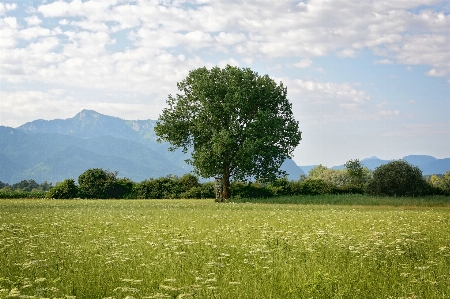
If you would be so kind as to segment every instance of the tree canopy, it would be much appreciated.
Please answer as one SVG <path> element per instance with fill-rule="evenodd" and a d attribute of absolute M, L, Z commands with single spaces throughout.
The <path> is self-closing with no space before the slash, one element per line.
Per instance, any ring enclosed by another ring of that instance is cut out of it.
<path fill-rule="evenodd" d="M 282 83 L 278 84 L 267 75 L 261 76 L 248 68 L 238 68 L 229 65 L 222 69 L 217 67 L 211 69 L 201 68 L 191 71 L 185 79 L 177 84 L 180 93 L 175 96 L 169 95 L 167 102 L 168 108 L 164 109 L 155 128 L 159 140 L 171 143 L 171 149 L 182 148 L 185 153 L 192 148 L 190 163 L 194 168 L 195 173 L 205 178 L 219 176 L 223 177 L 223 195 L 226 200 L 229 196 L 230 179 L 245 180 L 252 177 L 272 180 L 284 174 L 279 168 L 285 159 L 290 157 L 301 139 L 298 123 L 294 118 L 291 104 L 287 98 L 287 89 Z"/>
<path fill-rule="evenodd" d="M 414 166 L 403 160 L 395 160 L 378 167 L 373 171 L 373 178 L 368 183 L 366 190 L 367 193 L 373 195 L 402 196 L 418 196 L 425 195 L 429 192 L 427 183 L 426 182 L 422 175 L 422 171 L 416 166 Z"/>

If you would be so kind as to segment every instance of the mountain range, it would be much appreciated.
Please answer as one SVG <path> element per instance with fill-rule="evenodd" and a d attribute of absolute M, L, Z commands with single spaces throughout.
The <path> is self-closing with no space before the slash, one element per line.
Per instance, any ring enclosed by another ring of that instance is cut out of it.
<path fill-rule="evenodd" d="M 189 158 L 189 154 L 183 154 L 181 150 L 169 151 L 169 143 L 158 143 L 154 128 L 156 120 L 126 120 L 101 114 L 91 110 L 83 110 L 72 118 L 66 119 L 45 120 L 39 119 L 25 124 L 15 128 L 0 126 L 0 181 L 11 184 L 24 180 L 33 179 L 37 182 L 47 181 L 55 183 L 71 177 L 76 180 L 81 173 L 90 168 L 101 168 L 117 172 L 120 177 L 127 177 L 137 182 L 147 179 L 170 175 L 182 175 L 191 171 L 192 167 L 184 161 Z M 291 160 L 286 160 L 281 168 L 288 173 L 290 179 L 297 180 L 304 171 Z"/>
<path fill-rule="evenodd" d="M 55 183 L 71 177 L 76 180 L 81 173 L 90 168 L 101 168 L 119 172 L 119 177 L 127 177 L 136 182 L 151 178 L 169 175 L 182 175 L 191 171 L 193 167 L 184 162 L 190 155 L 178 150 L 171 152 L 168 143 L 158 143 L 154 130 L 156 120 L 124 120 L 120 118 L 104 115 L 92 110 L 84 110 L 69 119 L 41 120 L 32 121 L 15 128 L 0 126 L 0 181 L 11 184 L 24 180 L 33 179 L 39 183 L 45 181 Z M 444 159 L 437 159 L 430 156 L 414 155 L 403 158 L 410 163 L 418 166 L 426 174 L 442 174 L 450 169 L 450 158 Z M 289 180 L 298 180 L 301 175 L 307 173 L 312 166 L 297 166 L 293 160 L 287 159 L 280 168 L 287 172 Z M 361 161 L 365 166 L 372 169 L 389 161 L 372 157 Z M 343 164 L 334 168 L 343 168 Z"/>

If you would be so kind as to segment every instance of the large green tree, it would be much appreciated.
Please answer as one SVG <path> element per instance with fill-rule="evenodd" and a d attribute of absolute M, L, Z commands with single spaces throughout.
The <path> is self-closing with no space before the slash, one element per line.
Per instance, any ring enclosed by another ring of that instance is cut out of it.
<path fill-rule="evenodd" d="M 402 196 L 418 196 L 425 195 L 429 192 L 429 188 L 422 174 L 422 171 L 416 166 L 414 166 L 403 160 L 395 160 L 378 167 L 373 171 L 373 177 L 369 181 L 366 187 L 366 193 L 373 195 Z"/>
<path fill-rule="evenodd" d="M 175 96 L 169 95 L 167 102 L 168 108 L 164 109 L 155 128 L 160 141 L 166 141 L 172 144 L 171 149 L 182 148 L 185 153 L 192 147 L 191 157 L 188 162 L 194 166 L 195 173 L 205 178 L 219 176 L 223 177 L 223 196 L 225 200 L 230 197 L 230 180 L 243 180 L 253 177 L 272 180 L 284 174 L 279 168 L 285 159 L 290 157 L 301 139 L 298 123 L 293 117 L 292 106 L 287 98 L 287 89 L 282 83 L 278 84 L 267 75 L 261 76 L 248 68 L 238 68 L 229 65 L 222 69 L 217 67 L 211 69 L 201 68 L 191 71 L 185 79 L 177 84 L 180 93 Z"/>

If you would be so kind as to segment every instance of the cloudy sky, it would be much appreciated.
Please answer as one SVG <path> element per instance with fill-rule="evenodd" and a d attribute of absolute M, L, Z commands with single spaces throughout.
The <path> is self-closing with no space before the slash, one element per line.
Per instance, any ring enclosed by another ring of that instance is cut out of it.
<path fill-rule="evenodd" d="M 343 0 L 263 1 L 103 0 L 0 0 L 0 125 L 14 127 L 36 119 L 70 118 L 83 109 L 92 109 L 98 112 L 127 119 L 158 119 L 169 93 L 176 93 L 176 84 L 194 68 L 233 65 L 250 68 L 262 75 L 267 74 L 287 86 L 289 98 L 303 134 L 303 140 L 293 154 L 298 165 L 321 164 L 329 166 L 341 164 L 350 159 L 374 156 L 384 159 L 397 159 L 410 154 L 426 154 L 441 158 L 450 156 L 450 0 Z"/>

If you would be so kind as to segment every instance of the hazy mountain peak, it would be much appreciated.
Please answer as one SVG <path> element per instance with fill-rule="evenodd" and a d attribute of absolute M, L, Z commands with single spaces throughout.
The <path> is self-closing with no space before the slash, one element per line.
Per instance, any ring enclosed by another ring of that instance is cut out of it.
<path fill-rule="evenodd" d="M 97 118 L 103 116 L 107 117 L 106 116 L 106 115 L 103 115 L 93 110 L 83 109 L 82 111 L 75 115 L 74 119 L 83 119 L 89 117 Z"/>
<path fill-rule="evenodd" d="M 373 157 L 366 158 L 361 161 L 374 160 L 381 160 L 377 157 L 375 156 L 371 156 Z"/>

